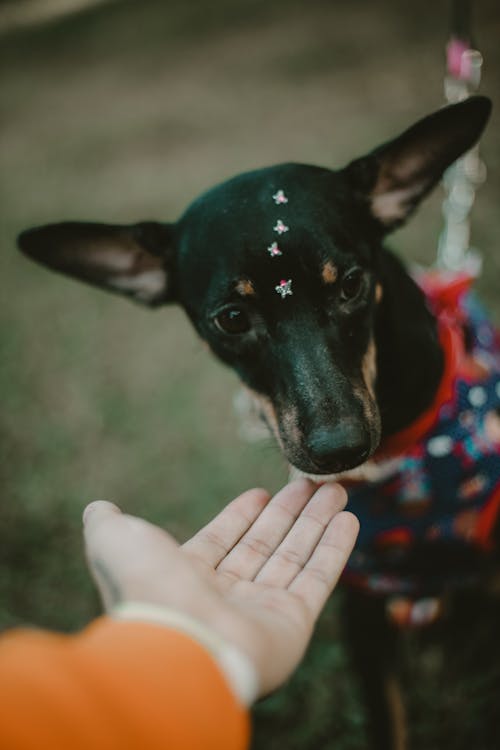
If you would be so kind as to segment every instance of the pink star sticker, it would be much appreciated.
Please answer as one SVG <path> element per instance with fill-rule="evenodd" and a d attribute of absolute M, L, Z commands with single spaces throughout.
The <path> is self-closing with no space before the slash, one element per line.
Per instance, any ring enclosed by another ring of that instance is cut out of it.
<path fill-rule="evenodd" d="M 277 242 L 273 242 L 267 249 L 272 258 L 273 257 L 281 256 L 283 254 L 279 247 Z"/>
<path fill-rule="evenodd" d="M 277 205 L 284 204 L 288 203 L 288 199 L 285 194 L 283 190 L 279 189 L 273 196 L 274 201 Z"/>
<path fill-rule="evenodd" d="M 276 224 L 273 229 L 280 235 L 289 231 L 289 227 L 285 225 L 283 221 L 280 219 L 278 219 Z"/>

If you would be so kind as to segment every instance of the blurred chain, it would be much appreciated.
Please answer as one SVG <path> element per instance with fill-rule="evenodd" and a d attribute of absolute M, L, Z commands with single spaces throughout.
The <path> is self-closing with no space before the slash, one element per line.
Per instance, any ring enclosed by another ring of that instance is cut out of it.
<path fill-rule="evenodd" d="M 443 205 L 444 227 L 439 239 L 438 247 L 437 266 L 450 271 L 466 270 L 478 275 L 481 268 L 481 254 L 470 246 L 470 214 L 475 198 L 476 191 L 486 178 L 486 167 L 479 154 L 479 145 L 476 145 L 446 171 L 443 182 L 446 195 Z M 452 36 L 447 46 L 447 74 L 445 80 L 444 90 L 446 101 L 451 104 L 462 100 L 475 93 L 479 88 L 483 58 L 479 51 L 473 48 L 463 27 L 464 16 L 462 12 L 458 31 L 462 36 Z M 463 12 L 463 0 L 458 4 Z"/>

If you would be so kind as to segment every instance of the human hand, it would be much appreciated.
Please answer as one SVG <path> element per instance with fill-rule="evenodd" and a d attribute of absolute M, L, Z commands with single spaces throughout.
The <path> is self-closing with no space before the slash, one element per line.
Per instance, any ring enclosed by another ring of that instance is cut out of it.
<path fill-rule="evenodd" d="M 326 484 L 318 488 L 309 480 L 298 480 L 286 486 L 271 499 L 265 490 L 249 490 L 234 500 L 213 520 L 182 546 L 163 530 L 141 519 L 123 514 L 112 503 L 98 502 L 89 505 L 84 513 L 86 547 L 89 566 L 98 586 L 106 610 L 111 612 L 119 603 L 131 601 L 167 607 L 194 618 L 246 654 L 256 669 L 261 696 L 281 685 L 289 677 L 302 658 L 321 610 L 337 582 L 354 544 L 358 530 L 357 518 L 344 510 L 347 495 L 339 484 Z"/>

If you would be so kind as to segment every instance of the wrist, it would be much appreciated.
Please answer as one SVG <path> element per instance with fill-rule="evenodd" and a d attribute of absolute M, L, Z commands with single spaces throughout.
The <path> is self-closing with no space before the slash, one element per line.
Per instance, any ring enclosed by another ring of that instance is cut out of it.
<path fill-rule="evenodd" d="M 114 619 L 152 623 L 182 632 L 204 647 L 211 655 L 226 678 L 233 692 L 243 705 L 250 706 L 259 695 L 259 683 L 257 671 L 253 663 L 247 655 L 233 644 L 228 642 L 217 633 L 198 620 L 184 613 L 174 609 L 144 602 L 128 601 L 119 604 L 112 608 L 108 615 Z"/>

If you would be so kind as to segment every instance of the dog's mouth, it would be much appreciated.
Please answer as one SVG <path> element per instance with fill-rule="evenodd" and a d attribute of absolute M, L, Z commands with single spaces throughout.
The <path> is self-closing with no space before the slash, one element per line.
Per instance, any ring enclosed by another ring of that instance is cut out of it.
<path fill-rule="evenodd" d="M 336 473 L 324 474 L 318 474 L 305 472 L 290 464 L 290 472 L 289 476 L 290 480 L 296 479 L 301 477 L 309 479 L 319 485 L 329 482 L 338 482 L 342 483 L 357 482 L 373 482 L 380 481 L 395 472 L 399 463 L 397 459 L 387 460 L 380 462 L 373 459 L 369 459 L 357 467 Z"/>

